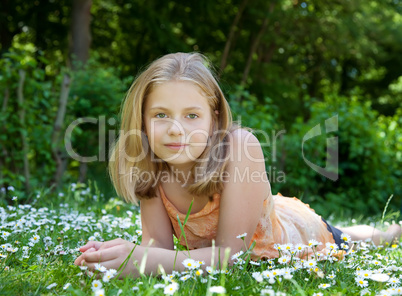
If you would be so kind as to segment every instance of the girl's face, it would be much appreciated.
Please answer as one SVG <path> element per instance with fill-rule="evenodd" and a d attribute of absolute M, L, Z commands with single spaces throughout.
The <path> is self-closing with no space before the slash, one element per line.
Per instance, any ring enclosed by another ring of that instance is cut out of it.
<path fill-rule="evenodd" d="M 156 156 L 178 169 L 190 168 L 207 147 L 208 138 L 212 132 L 212 120 L 211 109 L 206 98 L 201 92 L 199 88 L 190 82 L 177 81 L 173 81 L 157 85 L 149 95 L 146 100 L 144 107 L 144 120 L 145 128 L 149 143 L 152 150 Z"/>

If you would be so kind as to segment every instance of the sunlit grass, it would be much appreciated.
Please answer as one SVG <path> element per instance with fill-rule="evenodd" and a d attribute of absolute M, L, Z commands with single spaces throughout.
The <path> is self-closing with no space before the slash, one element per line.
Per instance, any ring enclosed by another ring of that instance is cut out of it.
<path fill-rule="evenodd" d="M 316 253 L 313 258 L 298 261 L 296 245 L 277 246 L 281 249 L 281 258 L 255 262 L 249 261 L 247 252 L 237 255 L 237 263 L 233 266 L 225 267 L 225 260 L 212 267 L 210 262 L 198 262 L 189 260 L 184 263 L 187 268 L 185 272 L 142 277 L 135 279 L 128 278 L 121 280 L 116 278 L 118 271 L 97 271 L 98 276 L 90 274 L 84 269 L 73 265 L 74 259 L 79 255 L 78 248 L 91 239 L 102 241 L 119 237 L 134 242 L 141 242 L 141 225 L 137 207 L 126 204 L 117 198 L 106 199 L 95 189 L 80 184 L 71 186 L 63 192 L 56 194 L 40 192 L 27 204 L 23 204 L 13 189 L 0 191 L 0 295 L 162 295 L 166 294 L 189 295 L 225 294 L 230 295 L 383 295 L 402 294 L 401 281 L 401 244 L 386 245 L 381 247 L 375 247 L 369 242 L 356 244 L 356 249 L 348 252 L 342 260 L 338 260 L 337 251 L 330 252 L 327 256 Z"/>

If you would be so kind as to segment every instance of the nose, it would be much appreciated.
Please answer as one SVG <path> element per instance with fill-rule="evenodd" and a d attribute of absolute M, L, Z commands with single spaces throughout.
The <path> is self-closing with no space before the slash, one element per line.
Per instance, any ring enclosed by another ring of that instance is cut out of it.
<path fill-rule="evenodd" d="M 170 123 L 170 125 L 167 132 L 168 132 L 168 135 L 174 135 L 172 136 L 180 135 L 184 135 L 184 129 L 180 122 L 176 120 L 172 120 Z"/>

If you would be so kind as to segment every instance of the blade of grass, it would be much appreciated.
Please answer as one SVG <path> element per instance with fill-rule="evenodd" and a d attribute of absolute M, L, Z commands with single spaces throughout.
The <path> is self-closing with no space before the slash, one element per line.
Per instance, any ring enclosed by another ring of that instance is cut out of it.
<path fill-rule="evenodd" d="M 132 255 L 137 245 L 136 243 L 134 247 L 131 251 L 127 257 L 122 263 L 117 270 L 118 271 L 120 271 L 117 277 L 119 278 L 121 274 L 126 267 L 128 263 L 128 262 Z"/>
<path fill-rule="evenodd" d="M 393 197 L 393 194 L 391 194 L 391 195 L 388 199 L 386 204 L 384 208 L 384 210 L 382 214 L 381 223 L 382 226 L 384 222 L 384 220 L 385 214 L 387 210 L 389 204 Z"/>
<path fill-rule="evenodd" d="M 187 247 L 189 258 L 190 256 L 190 254 L 188 245 L 186 237 L 184 230 L 184 228 L 187 222 L 190 215 L 194 199 L 191 202 L 185 218 L 182 225 L 180 220 L 179 215 L 177 215 L 177 219 L 181 230 L 180 236 L 178 240 L 179 245 L 182 237 L 184 237 L 186 245 L 186 249 Z M 174 261 L 173 269 L 175 269 L 176 262 L 179 249 L 176 246 L 176 251 Z"/>
<path fill-rule="evenodd" d="M 154 240 L 151 238 L 149 242 L 147 247 L 145 249 L 144 255 L 143 255 L 140 266 L 140 270 L 139 271 L 141 275 L 143 275 L 145 270 L 145 267 L 147 259 L 149 247 L 151 246 Z"/>

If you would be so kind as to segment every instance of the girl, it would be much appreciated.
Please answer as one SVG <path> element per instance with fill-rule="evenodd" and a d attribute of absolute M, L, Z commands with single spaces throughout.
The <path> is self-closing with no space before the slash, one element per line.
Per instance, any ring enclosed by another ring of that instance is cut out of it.
<path fill-rule="evenodd" d="M 92 271 L 97 263 L 108 268 L 117 269 L 131 255 L 122 275 L 138 276 L 137 266 L 147 251 L 145 274 L 157 273 L 159 264 L 168 272 L 184 269 L 180 262 L 189 257 L 204 262 L 218 262 L 219 258 L 224 258 L 226 248 L 230 248 L 231 255 L 241 251 L 255 242 L 251 259 L 279 257 L 274 244 L 307 244 L 311 238 L 322 244 L 316 247 L 321 251 L 327 242 L 340 244 L 340 232 L 348 234 L 352 240 L 362 240 L 370 238 L 377 244 L 399 238 L 401 229 L 398 225 L 393 225 L 385 232 L 364 225 L 341 229 L 330 226 L 307 205 L 295 198 L 273 196 L 266 176 L 264 158 L 260 143 L 251 132 L 233 123 L 230 108 L 211 71 L 207 60 L 198 53 L 177 53 L 167 55 L 153 62 L 135 81 L 129 91 L 123 106 L 121 132 L 110 157 L 110 170 L 111 178 L 118 194 L 124 197 L 127 202 L 140 202 L 142 225 L 142 241 L 140 247 L 121 239 L 104 242 L 91 241 L 79 249 L 82 253 L 74 263 L 78 265 L 86 265 Z M 180 239 L 180 243 L 188 247 L 191 251 L 179 251 L 176 258 L 173 241 L 173 234 Z M 184 228 L 185 238 L 182 234 L 177 216 L 183 225 L 188 210 L 190 214 Z M 213 252 L 212 244 L 214 239 L 216 247 Z M 244 241 L 238 238 L 242 233 Z"/>

